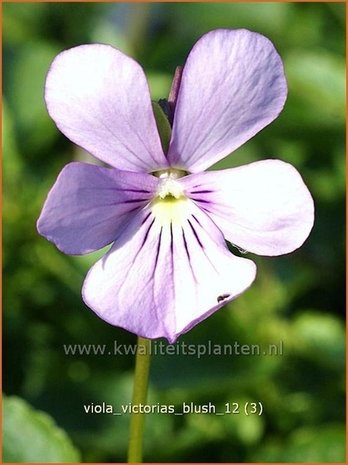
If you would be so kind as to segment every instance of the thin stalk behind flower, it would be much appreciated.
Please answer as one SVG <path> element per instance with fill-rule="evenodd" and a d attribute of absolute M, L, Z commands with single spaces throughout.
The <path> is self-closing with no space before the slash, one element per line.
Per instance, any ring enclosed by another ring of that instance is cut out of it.
<path fill-rule="evenodd" d="M 169 121 L 172 127 L 173 122 L 176 103 L 177 98 L 181 82 L 182 74 L 183 70 L 183 66 L 177 66 L 175 72 L 174 77 L 172 83 L 171 89 L 169 94 L 168 101 L 170 108 L 171 112 L 170 113 Z"/>
<path fill-rule="evenodd" d="M 132 405 L 146 404 L 147 398 L 149 374 L 151 357 L 150 349 L 151 343 L 149 339 L 138 337 L 135 370 L 132 401 Z M 132 411 L 131 417 L 129 443 L 128 448 L 128 463 L 141 463 L 143 456 L 143 434 L 145 417 L 145 413 L 135 413 Z"/>

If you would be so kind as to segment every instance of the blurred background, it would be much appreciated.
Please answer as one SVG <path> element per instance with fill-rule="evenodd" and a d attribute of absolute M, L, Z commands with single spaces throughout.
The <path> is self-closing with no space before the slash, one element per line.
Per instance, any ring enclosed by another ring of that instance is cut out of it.
<path fill-rule="evenodd" d="M 344 462 L 345 356 L 344 310 L 345 306 L 345 221 L 344 216 L 345 194 L 345 48 L 345 4 L 331 3 L 162 3 L 139 4 L 93 3 L 20 3 L 3 5 L 3 71 L 4 253 L 4 460 L 8 462 L 42 461 L 125 462 L 127 448 L 129 415 L 86 414 L 82 405 L 103 402 L 116 406 L 131 401 L 134 356 L 65 354 L 64 345 L 73 344 L 134 344 L 137 337 L 101 321 L 82 302 L 80 291 L 86 272 L 102 253 L 79 257 L 66 256 L 37 234 L 35 225 L 45 198 L 63 165 L 73 160 L 89 160 L 88 155 L 64 137 L 49 118 L 43 100 L 44 79 L 51 62 L 58 52 L 79 44 L 98 42 L 111 44 L 138 60 L 147 73 L 154 101 L 167 96 L 175 67 L 183 63 L 192 45 L 203 33 L 216 28 L 248 28 L 270 37 L 284 60 L 290 95 L 284 110 L 276 121 L 217 166 L 225 168 L 267 158 L 279 158 L 297 167 L 312 193 L 316 206 L 316 222 L 311 235 L 301 250 L 284 257 L 262 258 L 248 254 L 258 265 L 257 281 L 245 294 L 178 340 L 189 344 L 220 343 L 231 344 L 283 344 L 283 355 L 184 356 L 153 356 L 148 403 L 173 404 L 180 407 L 182 402 L 213 403 L 222 409 L 227 402 L 263 402 L 263 415 L 147 415 L 145 435 L 145 462 Z"/>

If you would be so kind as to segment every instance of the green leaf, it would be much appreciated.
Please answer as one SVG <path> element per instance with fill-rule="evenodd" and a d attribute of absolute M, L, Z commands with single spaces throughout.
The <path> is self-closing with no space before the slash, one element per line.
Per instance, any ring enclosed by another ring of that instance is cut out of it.
<path fill-rule="evenodd" d="M 2 125 L 3 147 L 3 152 L 4 170 L 5 174 L 4 179 L 4 183 L 7 189 L 16 186 L 16 193 L 18 193 L 18 183 L 23 169 L 23 165 L 18 150 L 15 137 L 14 120 L 13 116 L 8 106 L 6 99 L 4 97 L 3 102 L 3 116 Z"/>
<path fill-rule="evenodd" d="M 152 101 L 152 106 L 157 125 L 158 131 L 160 136 L 162 147 L 165 153 L 167 153 L 171 136 L 171 127 L 167 118 L 162 109 L 158 103 Z"/>
<path fill-rule="evenodd" d="M 10 108 L 14 115 L 18 136 L 20 140 L 25 140 L 25 146 L 29 151 L 48 146 L 57 135 L 58 133 L 53 123 L 48 115 L 44 100 L 44 89 L 46 76 L 51 63 L 59 50 L 51 44 L 36 42 L 29 42 L 22 45 L 20 50 L 16 59 L 8 64 L 8 76 L 5 82 L 7 88 L 8 102 Z"/>
<path fill-rule="evenodd" d="M 338 55 L 320 51 L 304 52 L 294 51 L 285 57 L 285 65 L 286 73 L 289 84 L 289 96 L 293 99 L 297 99 L 296 106 L 291 106 L 291 110 L 296 111 L 298 115 L 291 115 L 301 121 L 309 124 L 332 125 L 343 124 L 345 117 L 345 63 L 344 58 Z M 295 104 L 294 100 L 291 105 Z"/>
<path fill-rule="evenodd" d="M 4 396 L 3 405 L 3 416 L 4 420 L 3 427 L 3 438 L 4 462 L 43 462 L 47 463 L 56 462 L 78 462 L 80 458 L 79 454 L 64 431 L 58 427 L 50 416 L 43 412 L 34 410 L 27 402 L 15 396 L 9 397 Z"/>
<path fill-rule="evenodd" d="M 345 462 L 345 432 L 343 426 L 335 424 L 329 424 L 314 428 L 298 428 L 290 437 L 288 445 L 282 451 L 283 456 L 279 457 L 278 461 L 291 462 L 324 462 L 328 463 L 337 462 Z"/>
<path fill-rule="evenodd" d="M 258 451 L 256 455 L 259 461 L 268 463 L 273 462 L 289 463 L 290 462 L 325 462 L 323 463 L 345 462 L 345 432 L 343 426 L 335 424 L 328 424 L 313 429 L 303 427 L 294 431 L 284 443 L 272 439 L 264 443 Z"/>
<path fill-rule="evenodd" d="M 332 368 L 340 370 L 344 370 L 345 346 L 345 333 L 343 324 L 335 315 L 324 314 L 314 310 L 302 311 L 294 320 L 292 328 L 293 334 L 293 338 L 296 342 L 296 350 L 305 356 L 321 364 L 327 364 Z"/>
<path fill-rule="evenodd" d="M 169 94 L 171 88 L 172 80 L 173 76 L 166 73 L 154 72 L 148 71 L 146 75 L 150 90 L 150 94 L 155 102 L 159 100 L 159 99 L 166 98 Z"/>

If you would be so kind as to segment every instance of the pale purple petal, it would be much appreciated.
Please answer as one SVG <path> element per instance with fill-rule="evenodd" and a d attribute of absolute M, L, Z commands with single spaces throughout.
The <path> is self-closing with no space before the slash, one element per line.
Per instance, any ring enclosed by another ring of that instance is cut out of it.
<path fill-rule="evenodd" d="M 244 250 L 261 255 L 275 256 L 291 252 L 301 246 L 308 236 L 312 228 L 314 220 L 314 206 L 312 198 L 298 171 L 290 164 L 277 160 L 265 160 L 236 168 L 191 175 L 181 180 L 187 194 L 196 202 L 198 206 L 205 210 L 220 229 L 227 240 Z"/>
<path fill-rule="evenodd" d="M 224 30 L 220 29 L 206 34 L 196 43 L 189 55 L 184 68 L 177 100 L 171 141 L 168 158 L 172 165 L 193 172 L 202 171 L 235 150 L 276 118 L 282 109 L 286 99 L 287 87 L 282 62 L 272 43 L 262 35 L 242 29 L 238 30 Z"/>
<path fill-rule="evenodd" d="M 79 145 L 101 160 L 118 169 L 149 172 L 169 165 L 163 153 L 152 109 L 148 86 L 142 68 L 132 59 L 110 46 L 99 44 L 79 46 L 60 53 L 53 62 L 49 71 L 46 82 L 45 97 L 49 113 L 59 128 L 70 140 Z"/>
<path fill-rule="evenodd" d="M 37 224 L 39 233 L 55 244 L 64 253 L 77 255 L 91 252 L 101 248 L 115 240 L 133 216 L 146 205 L 153 196 L 158 182 L 156 178 L 148 174 L 129 172 L 105 168 L 83 163 L 70 163 L 60 173 L 56 182 L 49 193 Z"/>
<path fill-rule="evenodd" d="M 83 289 L 84 302 L 103 319 L 112 325 L 119 326 L 146 338 L 154 338 L 165 337 L 171 342 L 225 304 L 238 296 L 251 284 L 255 277 L 256 267 L 252 261 L 234 256 L 230 253 L 220 232 L 206 214 L 191 201 L 187 201 L 187 205 L 174 221 L 167 221 L 150 208 L 142 210 L 115 243 L 105 257 L 97 262 L 88 273 Z"/>

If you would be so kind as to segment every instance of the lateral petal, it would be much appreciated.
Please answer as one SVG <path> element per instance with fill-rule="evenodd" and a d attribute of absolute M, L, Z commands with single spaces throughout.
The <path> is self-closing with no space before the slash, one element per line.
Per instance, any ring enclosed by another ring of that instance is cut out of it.
<path fill-rule="evenodd" d="M 37 223 L 39 233 L 55 244 L 64 253 L 76 255 L 85 254 L 97 250 L 114 241 L 134 214 L 144 207 L 154 195 L 158 181 L 155 177 L 147 174 L 122 171 L 100 167 L 94 165 L 76 162 L 66 165 L 59 175 L 56 182 L 49 193 Z"/>
<path fill-rule="evenodd" d="M 236 168 L 218 171 L 212 171 L 185 177 L 181 180 L 187 195 L 196 202 L 198 206 L 205 210 L 222 232 L 227 240 L 239 247 L 247 251 L 261 255 L 275 256 L 288 253 L 300 247 L 308 236 L 312 228 L 314 220 L 314 204 L 311 195 L 297 170 L 290 164 L 277 160 L 266 160 L 256 162 Z"/>

